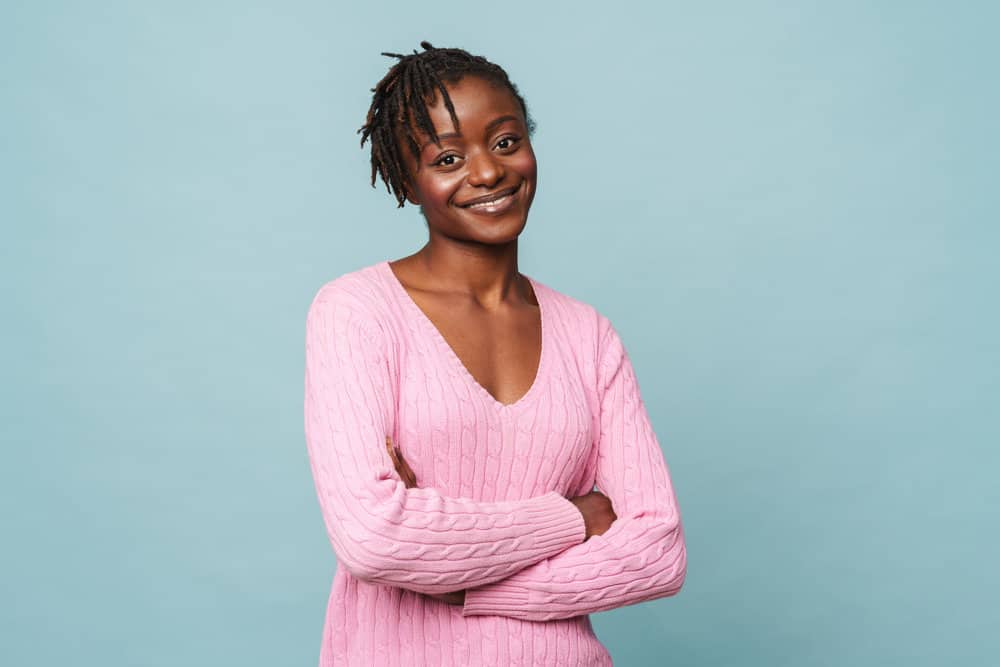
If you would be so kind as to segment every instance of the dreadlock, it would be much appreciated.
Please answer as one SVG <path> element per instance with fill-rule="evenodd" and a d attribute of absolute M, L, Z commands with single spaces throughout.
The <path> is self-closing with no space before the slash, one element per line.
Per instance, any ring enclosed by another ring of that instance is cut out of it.
<path fill-rule="evenodd" d="M 398 60 L 372 90 L 374 94 L 365 123 L 358 131 L 362 136 L 361 147 L 370 139 L 371 159 L 371 185 L 375 186 L 376 176 L 380 176 L 388 192 L 394 195 L 400 208 L 405 204 L 407 173 L 396 131 L 401 130 L 404 141 L 415 158 L 419 159 L 420 148 L 415 131 L 428 135 L 434 143 L 441 145 L 429 114 L 428 103 L 440 95 L 455 127 L 459 128 L 459 122 L 445 84 L 456 82 L 466 75 L 476 75 L 508 88 L 518 101 L 526 119 L 529 135 L 534 129 L 534 123 L 529 115 L 525 101 L 502 68 L 484 58 L 456 48 L 436 48 L 426 41 L 421 41 L 422 53 L 414 49 L 413 54 L 381 53 Z"/>

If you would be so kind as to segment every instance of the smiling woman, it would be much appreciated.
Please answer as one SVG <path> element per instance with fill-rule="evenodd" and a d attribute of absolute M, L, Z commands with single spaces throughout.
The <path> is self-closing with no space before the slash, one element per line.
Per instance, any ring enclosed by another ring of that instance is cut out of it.
<path fill-rule="evenodd" d="M 500 66 L 459 49 L 436 49 L 424 41 L 422 53 L 386 54 L 399 60 L 376 87 L 361 142 L 371 141 L 372 185 L 380 175 L 399 205 L 418 204 L 430 231 L 427 243 L 413 255 L 344 273 L 323 285 L 314 297 L 306 321 L 305 425 L 309 457 L 323 516 L 338 563 L 328 603 L 319 665 L 611 665 L 610 655 L 594 634 L 587 614 L 676 594 L 686 575 L 686 551 L 680 515 L 670 476 L 623 342 L 609 320 L 594 308 L 517 271 L 517 248 L 536 189 L 537 164 L 530 140 L 533 125 L 523 99 Z"/>
<path fill-rule="evenodd" d="M 516 237 L 526 223 L 535 188 L 536 162 L 528 137 L 527 122 L 514 97 L 509 91 L 479 77 L 467 76 L 447 88 L 456 119 L 461 119 L 451 131 L 438 133 L 436 142 L 427 134 L 418 131 L 419 152 L 403 154 L 408 177 L 403 186 L 409 202 L 420 205 L 428 225 L 452 236 L 462 235 L 482 240 Z M 433 126 L 443 128 L 451 125 L 449 110 L 441 103 L 428 109 Z"/>

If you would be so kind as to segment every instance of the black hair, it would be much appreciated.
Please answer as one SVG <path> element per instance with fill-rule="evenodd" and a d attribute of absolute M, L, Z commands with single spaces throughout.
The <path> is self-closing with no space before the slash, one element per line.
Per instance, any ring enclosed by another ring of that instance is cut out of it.
<path fill-rule="evenodd" d="M 441 145 L 428 111 L 428 101 L 432 102 L 439 93 L 455 127 L 459 128 L 459 122 L 445 84 L 456 82 L 466 75 L 474 75 L 509 89 L 519 103 L 525 118 L 529 136 L 535 128 L 523 97 L 502 68 L 482 57 L 457 48 L 436 48 L 426 41 L 421 41 L 422 53 L 414 49 L 413 54 L 381 53 L 398 60 L 372 90 L 374 94 L 364 125 L 357 131 L 362 134 L 361 147 L 370 139 L 371 159 L 371 185 L 375 187 L 376 175 L 380 176 L 389 192 L 395 195 L 399 207 L 403 207 L 406 200 L 407 173 L 397 133 L 399 129 L 414 157 L 419 159 L 420 148 L 415 135 L 414 128 L 428 135 L 436 144 Z"/>

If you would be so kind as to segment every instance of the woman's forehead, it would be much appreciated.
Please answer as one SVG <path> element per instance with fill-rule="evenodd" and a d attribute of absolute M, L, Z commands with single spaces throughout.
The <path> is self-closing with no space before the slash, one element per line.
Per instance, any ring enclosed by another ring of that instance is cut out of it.
<path fill-rule="evenodd" d="M 449 84 L 445 84 L 452 107 L 459 123 L 457 128 L 442 94 L 438 91 L 434 99 L 428 102 L 427 111 L 437 134 L 460 133 L 462 129 L 482 129 L 503 121 L 524 121 L 523 112 L 519 102 L 512 91 L 504 85 L 473 76 L 466 76 L 457 82 Z"/>

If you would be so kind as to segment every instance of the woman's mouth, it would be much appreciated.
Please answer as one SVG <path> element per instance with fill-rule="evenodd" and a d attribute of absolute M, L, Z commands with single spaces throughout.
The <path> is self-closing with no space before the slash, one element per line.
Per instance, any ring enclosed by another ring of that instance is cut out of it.
<path fill-rule="evenodd" d="M 458 206 L 461 208 L 479 213 L 492 214 L 497 214 L 505 212 L 511 208 L 516 201 L 517 195 L 520 189 L 520 185 L 498 191 L 494 193 L 473 199 Z"/>

